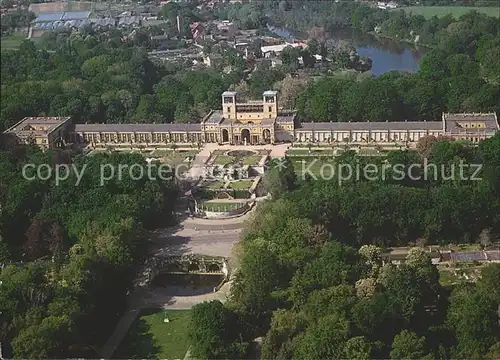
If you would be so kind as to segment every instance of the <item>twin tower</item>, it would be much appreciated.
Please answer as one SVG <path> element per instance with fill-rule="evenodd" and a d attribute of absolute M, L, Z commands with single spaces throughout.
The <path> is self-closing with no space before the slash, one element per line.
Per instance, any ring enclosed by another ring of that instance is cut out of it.
<path fill-rule="evenodd" d="M 247 102 L 238 102 L 237 93 L 235 92 L 227 91 L 222 94 L 222 103 L 223 117 L 227 119 L 245 124 L 260 123 L 265 119 L 275 119 L 278 115 L 278 111 L 277 92 L 269 90 L 264 92 L 262 100 L 251 100 Z"/>

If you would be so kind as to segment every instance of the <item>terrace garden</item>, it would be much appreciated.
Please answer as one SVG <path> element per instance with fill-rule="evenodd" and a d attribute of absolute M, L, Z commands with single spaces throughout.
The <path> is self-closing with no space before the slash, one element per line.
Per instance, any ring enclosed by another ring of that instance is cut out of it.
<path fill-rule="evenodd" d="M 250 189 L 254 181 L 252 178 L 247 180 L 238 180 L 226 181 L 220 180 L 210 181 L 206 181 L 202 184 L 202 188 L 211 190 L 224 189 L 242 190 L 246 190 Z"/>
<path fill-rule="evenodd" d="M 234 180 L 230 181 L 218 180 L 208 180 L 204 181 L 201 185 L 201 198 L 206 199 L 248 199 L 251 195 L 249 191 L 254 181 L 252 178 L 247 180 Z"/>
<path fill-rule="evenodd" d="M 240 164 L 244 166 L 257 166 L 264 155 L 268 154 L 268 150 L 259 151 L 241 150 L 227 151 L 223 151 L 217 150 L 212 153 L 213 160 L 211 164 L 223 166 Z"/>
<path fill-rule="evenodd" d="M 237 181 L 231 181 L 227 186 L 228 189 L 242 190 L 246 190 L 250 189 L 254 181 L 252 180 L 239 180 Z"/>
<path fill-rule="evenodd" d="M 245 202 L 224 202 L 210 201 L 206 201 L 198 204 L 199 208 L 205 211 L 218 212 L 226 212 L 242 208 L 245 204 Z"/>
<path fill-rule="evenodd" d="M 357 152 L 361 156 L 384 156 L 390 148 L 396 148 L 393 146 L 389 146 L 383 148 L 379 146 L 355 146 L 353 145 L 349 147 L 344 146 L 330 147 L 315 146 L 310 148 L 298 147 L 293 147 L 288 150 L 287 153 L 288 156 L 316 157 L 326 157 L 339 156 L 347 150 L 352 150 Z"/>
<path fill-rule="evenodd" d="M 202 184 L 203 188 L 208 189 L 221 189 L 224 187 L 225 183 L 225 182 L 217 180 L 215 181 L 207 181 Z"/>

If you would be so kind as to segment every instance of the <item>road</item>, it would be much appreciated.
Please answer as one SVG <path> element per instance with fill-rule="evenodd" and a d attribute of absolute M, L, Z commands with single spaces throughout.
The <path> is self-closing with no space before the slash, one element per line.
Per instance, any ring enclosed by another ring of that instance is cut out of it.
<path fill-rule="evenodd" d="M 181 228 L 172 233 L 166 230 L 158 231 L 154 234 L 152 239 L 156 254 L 175 255 L 180 255 L 192 253 L 207 255 L 229 257 L 231 254 L 231 250 L 234 244 L 238 243 L 241 233 L 241 229 L 231 230 L 217 230 L 213 231 L 207 230 L 200 230 Z"/>

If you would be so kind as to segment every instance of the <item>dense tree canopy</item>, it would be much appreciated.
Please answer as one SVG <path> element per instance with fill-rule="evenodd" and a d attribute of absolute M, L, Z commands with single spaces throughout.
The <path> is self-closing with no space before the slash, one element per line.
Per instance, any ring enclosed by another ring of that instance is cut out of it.
<path fill-rule="evenodd" d="M 500 331 L 498 324 L 499 264 L 491 264 L 482 268 L 481 279 L 474 283 L 457 286 L 452 293 L 440 284 L 438 270 L 423 247 L 411 247 L 407 254 L 405 263 L 398 266 L 383 262 L 382 247 L 481 241 L 481 233 L 487 228 L 490 239 L 498 239 L 498 195 L 492 191 L 500 174 L 496 166 L 500 155 L 500 134 L 474 147 L 447 139 L 435 139 L 429 149 L 421 153 L 414 151 L 395 151 L 386 156 L 389 163 L 417 164 L 425 156 L 433 163 L 447 169 L 459 159 L 482 162 L 481 181 L 465 180 L 459 181 L 436 179 L 394 179 L 390 176 L 374 181 L 359 179 L 339 183 L 337 179 L 312 181 L 299 177 L 285 193 L 274 191 L 273 200 L 262 204 L 246 229 L 243 240 L 243 253 L 227 308 L 247 319 L 252 333 L 241 336 L 248 341 L 263 335 L 262 356 L 267 359 L 370 358 L 413 359 L 469 359 L 492 358 L 497 354 Z M 336 165 L 351 162 L 363 165 L 383 166 L 380 158 L 362 158 L 351 155 L 334 159 Z M 281 181 L 281 186 L 286 188 L 285 175 L 274 169 L 269 172 L 270 184 Z"/>
<path fill-rule="evenodd" d="M 5 356 L 23 358 L 48 358 L 81 356 L 70 351 L 71 344 L 95 345 L 108 335 L 124 305 L 124 296 L 133 274 L 133 266 L 145 255 L 146 245 L 144 230 L 171 224 L 174 220 L 172 212 L 177 192 L 170 181 L 133 180 L 128 172 L 124 172 L 121 181 L 117 178 L 100 184 L 101 165 L 138 164 L 146 166 L 146 162 L 140 155 L 126 154 L 97 155 L 93 156 L 73 155 L 57 150 L 44 153 L 33 149 L 10 152 L 0 152 L 0 221 L 1 241 L 0 306 L 2 310 L 0 338 Z M 66 181 L 56 183 L 54 175 L 46 180 L 37 177 L 35 171 L 25 173 L 34 180 L 21 176 L 25 163 L 51 166 L 39 174 L 47 175 L 59 165 L 66 164 L 75 167 Z"/>
<path fill-rule="evenodd" d="M 1 67 L 2 83 L 1 97 L 0 130 L 6 128 L 25 116 L 72 116 L 75 122 L 119 123 L 150 122 L 168 123 L 173 122 L 196 122 L 210 110 L 220 106 L 220 95 L 234 81 L 239 82 L 238 78 L 224 77 L 220 72 L 207 70 L 171 72 L 152 63 L 145 50 L 121 41 L 119 37 L 99 38 L 100 34 L 91 34 L 73 33 L 68 37 L 66 33 L 56 33 L 54 40 L 48 40 L 48 45 L 52 44 L 54 51 L 38 51 L 32 42 L 25 41 L 18 51 L 2 51 Z"/>

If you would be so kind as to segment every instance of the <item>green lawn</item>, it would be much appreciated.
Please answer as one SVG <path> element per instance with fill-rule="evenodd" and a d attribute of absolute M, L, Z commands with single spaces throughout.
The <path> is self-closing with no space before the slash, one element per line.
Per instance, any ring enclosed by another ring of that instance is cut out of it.
<path fill-rule="evenodd" d="M 192 158 L 196 155 L 197 151 L 185 150 L 179 150 L 175 151 L 169 150 L 155 150 L 150 154 L 144 155 L 148 157 L 163 158 L 165 163 L 173 166 L 177 166 L 183 164 L 182 166 L 187 168 L 181 170 L 188 171 L 189 163 L 184 163 L 186 159 L 190 157 Z"/>
<path fill-rule="evenodd" d="M 217 202 L 205 202 L 200 204 L 199 205 L 200 208 L 206 211 L 223 212 L 229 211 L 241 208 L 244 204 L 245 203 L 239 203 Z"/>
<path fill-rule="evenodd" d="M 240 180 L 232 182 L 231 182 L 228 187 L 229 189 L 242 190 L 250 189 L 253 183 L 253 180 Z"/>
<path fill-rule="evenodd" d="M 18 50 L 19 47 L 21 43 L 25 40 L 27 35 L 25 34 L 21 34 L 17 33 L 6 37 L 2 37 L 1 40 L 1 51 L 12 50 Z M 36 38 L 30 40 L 36 44 L 38 43 L 40 39 Z"/>
<path fill-rule="evenodd" d="M 128 333 L 115 353 L 114 358 L 123 359 L 183 359 L 189 347 L 188 330 L 188 326 L 190 319 L 190 310 L 171 310 L 167 311 L 170 322 L 165 324 L 163 310 L 157 309 L 149 309 L 143 311 L 134 323 Z"/>
<path fill-rule="evenodd" d="M 452 270 L 448 270 L 440 269 L 439 272 L 439 281 L 442 286 L 450 286 L 459 281 L 460 279 L 454 274 Z"/>
<path fill-rule="evenodd" d="M 203 187 L 204 187 L 208 189 L 218 189 L 223 188 L 223 187 L 225 183 L 221 181 L 210 181 L 212 182 L 207 182 L 203 183 Z"/>
<path fill-rule="evenodd" d="M 452 14 L 456 18 L 460 17 L 470 11 L 474 10 L 485 14 L 491 16 L 496 17 L 500 17 L 500 7 L 477 7 L 455 6 L 413 6 L 401 8 L 406 12 L 416 15 L 421 15 L 428 19 L 435 15 L 438 17 L 443 17 L 448 14 Z"/>
<path fill-rule="evenodd" d="M 149 154 L 149 156 L 154 157 L 170 157 L 175 155 L 175 156 L 179 155 L 184 157 L 191 156 L 195 156 L 198 152 L 199 151 L 191 150 L 176 150 L 176 151 L 168 149 L 163 149 L 159 150 L 155 150 Z"/>
<path fill-rule="evenodd" d="M 292 148 L 287 151 L 287 155 L 296 156 L 316 156 L 314 155 L 321 156 L 332 156 L 334 151 L 333 149 L 323 149 L 311 148 L 311 152 L 309 149 L 302 149 Z"/>
<path fill-rule="evenodd" d="M 457 245 L 458 251 L 481 251 L 482 249 L 481 245 L 479 244 L 459 244 Z"/>
<path fill-rule="evenodd" d="M 149 156 L 154 157 L 168 157 L 172 155 L 174 153 L 173 150 L 167 150 L 161 149 L 163 150 L 155 150 L 149 154 Z"/>
<path fill-rule="evenodd" d="M 260 160 L 261 160 L 262 156 L 256 155 L 254 156 L 247 156 L 242 158 L 243 164 L 244 165 L 258 165 Z"/>
<path fill-rule="evenodd" d="M 224 155 L 218 155 L 215 157 L 214 164 L 217 165 L 225 165 L 233 163 L 235 159 L 233 158 L 235 157 Z"/>
<path fill-rule="evenodd" d="M 214 162 L 215 165 L 220 165 L 235 164 L 238 160 L 236 157 L 227 155 L 216 155 Z M 240 158 L 241 162 L 242 160 L 243 165 L 258 165 L 259 161 L 263 157 L 258 155 L 253 155 L 251 156 L 245 156 Z"/>

